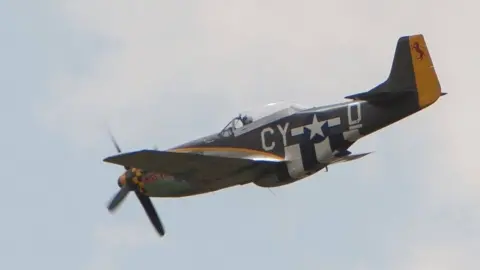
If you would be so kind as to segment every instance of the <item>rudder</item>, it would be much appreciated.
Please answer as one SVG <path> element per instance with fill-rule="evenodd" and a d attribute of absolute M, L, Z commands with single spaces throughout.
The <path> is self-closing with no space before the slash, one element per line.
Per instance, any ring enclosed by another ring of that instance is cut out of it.
<path fill-rule="evenodd" d="M 409 37 L 408 41 L 409 41 L 410 54 L 415 78 L 418 101 L 419 108 L 424 108 L 432 104 L 442 95 L 441 88 L 428 48 L 424 39 L 423 35 L 414 35 Z"/>

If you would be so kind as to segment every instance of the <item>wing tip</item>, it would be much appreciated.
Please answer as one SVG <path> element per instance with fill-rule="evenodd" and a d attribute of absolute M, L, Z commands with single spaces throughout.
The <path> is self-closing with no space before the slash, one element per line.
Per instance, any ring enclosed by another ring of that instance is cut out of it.
<path fill-rule="evenodd" d="M 126 155 L 124 154 L 121 154 L 117 155 L 109 156 L 103 159 L 103 162 L 108 163 L 114 164 L 122 166 L 130 166 L 127 164 L 123 164 L 121 156 L 122 157 Z"/>

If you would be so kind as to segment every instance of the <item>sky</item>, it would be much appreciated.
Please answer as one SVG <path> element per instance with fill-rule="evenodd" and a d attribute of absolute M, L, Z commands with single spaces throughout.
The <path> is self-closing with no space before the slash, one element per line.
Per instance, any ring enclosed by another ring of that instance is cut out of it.
<path fill-rule="evenodd" d="M 67 269 L 78 270 L 167 269 L 423 269 L 478 269 L 480 246 L 480 184 L 477 160 L 479 126 L 474 123 L 479 114 L 477 80 L 480 39 L 475 27 L 480 24 L 477 1 L 418 1 L 343 0 L 335 1 L 281 0 L 205 1 L 7 0 L 0 2 L 0 90 L 4 101 L 0 120 L 4 127 L 0 142 L 3 182 L 3 191 L 0 197 L 0 268 L 5 269 Z M 270 191 L 251 185 L 233 188 L 195 197 L 176 199 L 154 199 L 154 203 L 166 227 L 167 235 L 159 239 L 139 204 L 131 195 L 114 215 L 107 212 L 106 203 L 117 190 L 116 180 L 123 171 L 121 167 L 101 162 L 104 157 L 116 154 L 105 127 L 111 127 L 124 151 L 157 147 L 164 149 L 219 130 L 239 112 L 277 101 L 288 101 L 311 106 L 342 102 L 345 96 L 368 90 L 384 80 L 388 74 L 397 40 L 401 35 L 424 34 L 444 92 L 450 93 L 427 109 L 361 140 L 350 149 L 355 153 L 374 151 L 371 155 L 353 162 L 336 165 L 299 182 Z"/>

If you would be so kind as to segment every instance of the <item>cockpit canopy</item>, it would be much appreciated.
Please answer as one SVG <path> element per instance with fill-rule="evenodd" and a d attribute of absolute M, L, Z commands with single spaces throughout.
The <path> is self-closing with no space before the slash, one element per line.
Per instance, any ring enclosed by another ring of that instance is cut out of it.
<path fill-rule="evenodd" d="M 299 111 L 304 110 L 310 108 L 310 107 L 300 105 L 291 103 L 283 102 L 278 102 L 274 103 L 270 103 L 259 108 L 241 113 L 236 117 L 231 120 L 222 130 L 220 134 L 225 137 L 232 136 L 235 130 L 243 129 L 250 130 L 249 125 L 253 129 L 260 125 L 263 125 L 275 121 L 279 119 L 293 114 Z"/>

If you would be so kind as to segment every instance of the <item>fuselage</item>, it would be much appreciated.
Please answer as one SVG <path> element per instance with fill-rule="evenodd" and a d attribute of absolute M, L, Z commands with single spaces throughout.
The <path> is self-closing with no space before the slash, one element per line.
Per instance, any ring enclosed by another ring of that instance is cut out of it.
<path fill-rule="evenodd" d="M 192 186 L 187 181 L 159 173 L 147 173 L 143 180 L 146 193 L 152 197 L 178 197 L 195 195 L 243 184 L 253 183 L 262 187 L 274 187 L 292 183 L 316 173 L 330 164 L 342 159 L 352 145 L 359 139 L 406 117 L 420 110 L 416 104 L 415 97 L 407 95 L 400 100 L 393 102 L 383 102 L 377 104 L 365 101 L 353 101 L 296 111 L 290 115 L 252 126 L 247 125 L 241 128 L 228 132 L 224 130 L 172 148 L 168 151 L 181 152 L 190 152 L 206 155 L 213 155 L 225 157 L 237 157 L 288 161 L 287 170 L 280 170 L 272 175 L 268 175 L 261 179 L 246 179 L 231 181 L 227 179 L 222 179 L 209 186 Z M 215 170 L 214 166 L 210 169 Z"/>

